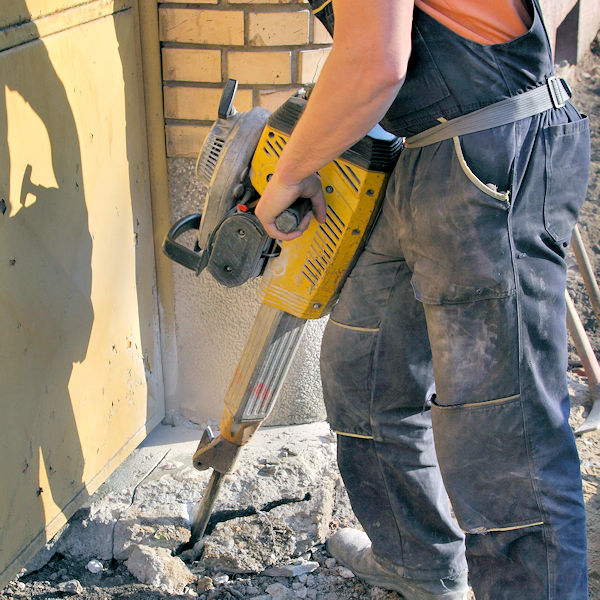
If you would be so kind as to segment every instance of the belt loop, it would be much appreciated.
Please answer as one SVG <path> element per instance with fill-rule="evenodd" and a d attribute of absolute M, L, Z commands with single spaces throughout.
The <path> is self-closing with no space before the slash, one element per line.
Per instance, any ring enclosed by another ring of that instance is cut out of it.
<path fill-rule="evenodd" d="M 562 78 L 559 78 L 554 75 L 547 79 L 547 85 L 551 100 L 554 108 L 560 108 L 564 106 L 566 102 L 572 95 L 571 91 L 566 81 Z"/>

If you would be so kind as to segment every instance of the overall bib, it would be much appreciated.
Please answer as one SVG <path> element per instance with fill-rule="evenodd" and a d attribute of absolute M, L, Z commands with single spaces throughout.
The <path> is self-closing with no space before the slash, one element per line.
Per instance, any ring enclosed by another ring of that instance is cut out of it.
<path fill-rule="evenodd" d="M 370 538 L 377 560 L 408 578 L 433 579 L 457 576 L 469 565 L 469 578 L 478 599 L 561 600 L 587 598 L 586 534 L 579 461 L 568 419 L 566 318 L 564 294 L 566 282 L 565 250 L 586 192 L 589 163 L 589 125 L 570 102 L 523 120 L 401 153 L 378 222 L 332 313 L 322 341 L 321 370 L 328 420 L 338 435 L 338 463 L 355 512 Z M 436 125 L 440 116 L 448 120 L 544 84 L 552 72 L 551 51 L 536 0 L 528 5 L 533 24 L 527 33 L 507 43 L 483 45 L 464 39 L 415 7 L 410 61 L 406 81 L 382 123 L 387 130 L 406 137 Z M 332 26 L 331 5 L 317 1 L 317 14 Z"/>

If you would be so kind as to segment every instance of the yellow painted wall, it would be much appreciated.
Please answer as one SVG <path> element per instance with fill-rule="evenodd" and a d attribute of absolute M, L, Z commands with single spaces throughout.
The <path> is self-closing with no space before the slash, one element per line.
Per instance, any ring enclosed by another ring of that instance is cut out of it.
<path fill-rule="evenodd" d="M 0 27 L 4 27 L 25 21 L 56 13 L 68 8 L 83 4 L 82 0 L 23 0 L 19 2 L 14 2 L 11 0 L 3 0 L 0 15 Z"/>
<path fill-rule="evenodd" d="M 136 2 L 95 0 L 78 9 L 76 25 L 69 10 L 61 26 L 53 26 L 55 32 L 28 43 L 27 38 L 0 52 L 0 586 L 31 557 L 161 419 L 164 413 L 157 310 L 148 163 Z M 48 8 L 83 2 L 3 0 L 3 15 L 43 14 Z M 51 17 L 60 25 L 61 14 Z M 26 33 L 37 23 L 32 18 Z"/>

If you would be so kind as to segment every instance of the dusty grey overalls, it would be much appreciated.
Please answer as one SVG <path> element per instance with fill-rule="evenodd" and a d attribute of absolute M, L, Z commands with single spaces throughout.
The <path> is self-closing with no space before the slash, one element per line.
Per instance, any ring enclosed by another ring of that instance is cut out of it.
<path fill-rule="evenodd" d="M 519 121 L 401 153 L 379 220 L 332 313 L 323 338 L 321 371 L 328 418 L 338 437 L 339 466 L 355 512 L 372 541 L 379 561 L 399 568 L 405 576 L 423 579 L 454 576 L 466 569 L 465 544 L 471 583 L 479 600 L 587 599 L 585 520 L 578 455 L 568 423 L 569 401 L 566 380 L 567 354 L 564 295 L 566 246 L 586 191 L 589 159 L 589 124 L 570 103 Z M 549 44 L 536 1 L 528 6 L 534 22 L 527 33 L 511 42 L 485 46 L 462 38 L 415 7 L 411 57 L 406 81 L 382 124 L 396 135 L 409 136 L 436 125 L 438 117 L 449 119 L 544 84 L 553 71 Z M 328 23 L 330 4 L 316 0 L 317 14 Z M 451 517 L 447 493 L 459 524 Z"/>

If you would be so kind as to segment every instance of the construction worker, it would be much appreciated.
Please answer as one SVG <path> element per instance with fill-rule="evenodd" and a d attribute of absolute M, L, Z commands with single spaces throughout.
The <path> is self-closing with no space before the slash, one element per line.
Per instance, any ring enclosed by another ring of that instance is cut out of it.
<path fill-rule="evenodd" d="M 285 241 L 303 233 L 310 215 L 296 232 L 286 235 L 275 228 L 274 217 L 299 197 L 310 197 L 317 221 L 326 219 L 324 195 L 316 172 L 379 123 L 390 132 L 407 138 L 387 191 L 380 217 L 332 312 L 323 337 L 321 371 L 328 420 L 338 435 L 338 463 L 355 513 L 365 530 L 341 529 L 327 543 L 331 554 L 369 583 L 400 592 L 408 600 L 467 598 L 467 573 L 477 599 L 561 600 L 587 598 L 585 517 L 578 457 L 568 419 L 569 399 L 566 382 L 565 251 L 586 190 L 589 158 L 589 125 L 568 99 L 568 88 L 553 75 L 551 49 L 537 0 L 456 0 L 310 0 L 317 15 L 335 32 L 333 46 L 302 116 L 255 211 L 269 235 Z"/>

